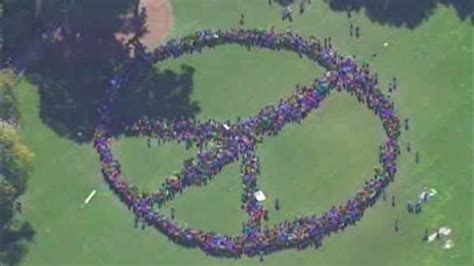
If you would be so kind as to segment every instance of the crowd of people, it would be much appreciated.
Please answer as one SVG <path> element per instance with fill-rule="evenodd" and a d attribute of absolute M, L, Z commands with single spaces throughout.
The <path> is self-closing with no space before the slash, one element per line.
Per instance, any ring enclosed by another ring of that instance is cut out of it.
<path fill-rule="evenodd" d="M 149 54 L 143 51 L 125 65 L 123 71 L 111 80 L 106 97 L 98 109 L 98 125 L 95 134 L 94 146 L 100 157 L 102 174 L 111 188 L 137 217 L 156 228 L 175 242 L 188 247 L 199 247 L 208 255 L 238 258 L 243 255 L 251 256 L 262 255 L 288 248 L 303 249 L 312 246 L 316 248 L 320 246 L 324 237 L 342 230 L 360 220 L 366 209 L 374 204 L 389 183 L 394 180 L 399 149 L 400 121 L 394 111 L 394 104 L 385 96 L 378 84 L 376 76 L 370 73 L 368 65 L 359 66 L 349 57 L 342 57 L 332 49 L 330 42 L 313 37 L 306 39 L 292 32 L 277 33 L 273 30 L 251 29 L 235 29 L 226 31 L 200 31 L 185 37 L 169 41 Z M 259 190 L 257 179 L 260 172 L 260 164 L 256 154 L 257 144 L 266 138 L 275 136 L 289 123 L 301 123 L 310 112 L 318 108 L 325 98 L 334 91 L 344 91 L 352 95 L 381 119 L 387 138 L 380 148 L 379 159 L 380 165 L 375 168 L 374 174 L 355 195 L 339 206 L 335 206 L 320 216 L 301 216 L 278 224 L 272 227 L 262 226 L 267 218 L 267 212 L 253 194 Z M 225 123 L 213 120 L 202 122 L 187 118 L 177 118 L 172 121 L 141 119 L 132 123 L 116 122 L 111 117 L 111 109 L 120 89 L 125 88 L 128 81 L 138 75 L 143 67 L 187 54 L 199 53 L 204 49 L 229 44 L 235 44 L 243 46 L 250 50 L 256 48 L 291 51 L 318 63 L 328 71 L 324 76 L 305 86 L 298 86 L 292 95 L 276 104 L 264 107 L 257 115 L 231 123 Z M 241 161 L 241 178 L 244 187 L 241 200 L 241 206 L 249 216 L 242 229 L 242 234 L 226 235 L 182 226 L 162 213 L 160 207 L 191 186 L 204 186 L 227 165 L 236 161 Z M 176 141 L 190 147 L 194 145 L 198 150 L 196 158 L 185 161 L 182 169 L 169 178 L 153 193 L 141 192 L 122 177 L 120 164 L 111 151 L 111 128 L 123 128 L 128 134 L 158 139 L 163 142 Z"/>

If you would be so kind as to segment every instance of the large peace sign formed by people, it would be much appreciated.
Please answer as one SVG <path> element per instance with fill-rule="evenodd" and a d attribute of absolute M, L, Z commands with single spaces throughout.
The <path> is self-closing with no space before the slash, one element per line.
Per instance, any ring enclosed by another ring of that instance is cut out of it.
<path fill-rule="evenodd" d="M 98 109 L 98 125 L 95 135 L 94 146 L 100 157 L 102 174 L 110 187 L 136 216 L 168 236 L 173 242 L 189 247 L 198 247 L 208 255 L 232 257 L 262 255 L 289 248 L 303 249 L 312 246 L 316 248 L 320 246 L 323 238 L 359 221 L 368 207 L 372 206 L 395 176 L 397 159 L 400 153 L 399 140 L 400 122 L 394 111 L 394 105 L 379 87 L 376 76 L 370 73 L 368 65 L 357 66 L 351 58 L 338 55 L 332 48 L 330 40 L 314 38 L 305 38 L 291 32 L 280 33 L 254 29 L 237 29 L 225 31 L 201 31 L 182 38 L 169 41 L 151 53 L 139 52 L 134 59 L 126 63 L 122 72 L 111 80 L 106 97 Z M 269 228 L 261 226 L 267 212 L 253 194 L 260 190 L 257 180 L 259 173 L 259 161 L 256 151 L 258 143 L 269 137 L 274 137 L 289 123 L 301 123 L 309 113 L 317 108 L 334 91 L 344 91 L 355 97 L 381 119 L 387 138 L 380 148 L 379 159 L 380 165 L 375 168 L 374 177 L 365 182 L 364 186 L 345 202 L 319 216 L 300 216 Z M 155 63 L 226 44 L 238 44 L 250 50 L 256 48 L 291 51 L 318 63 L 327 70 L 326 74 L 305 86 L 298 86 L 289 98 L 280 100 L 278 104 L 264 107 L 258 114 L 231 124 L 209 120 L 205 122 L 182 118 L 171 121 L 142 119 L 129 124 L 112 122 L 111 109 L 120 89 L 124 89 L 129 80 L 138 76 L 143 69 Z M 242 208 L 249 216 L 240 235 L 228 235 L 180 226 L 172 219 L 160 212 L 160 207 L 191 186 L 201 186 L 209 182 L 227 165 L 238 160 L 241 164 L 241 178 L 244 189 L 242 193 Z M 118 127 L 132 135 L 157 138 L 164 142 L 174 141 L 199 148 L 196 157 L 184 162 L 182 169 L 169 178 L 153 193 L 141 192 L 122 178 L 120 165 L 111 152 L 111 130 Z"/>

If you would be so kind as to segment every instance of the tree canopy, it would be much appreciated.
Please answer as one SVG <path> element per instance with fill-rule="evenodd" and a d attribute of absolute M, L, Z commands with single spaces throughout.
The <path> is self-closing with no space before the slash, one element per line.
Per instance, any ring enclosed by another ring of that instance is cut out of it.
<path fill-rule="evenodd" d="M 28 222 L 20 221 L 15 215 L 15 206 L 19 197 L 25 192 L 27 179 L 32 167 L 33 154 L 21 141 L 16 129 L 20 117 L 18 103 L 16 94 L 17 86 L 17 78 L 14 72 L 9 70 L 2 70 L 0 73 L 0 264 L 4 262 L 11 265 L 17 264 L 26 250 L 23 239 L 30 240 L 34 234 L 32 227 Z"/>

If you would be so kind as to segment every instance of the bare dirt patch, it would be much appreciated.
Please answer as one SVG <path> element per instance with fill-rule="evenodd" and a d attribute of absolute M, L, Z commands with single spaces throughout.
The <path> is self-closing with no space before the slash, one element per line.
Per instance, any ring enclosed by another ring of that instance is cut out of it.
<path fill-rule="evenodd" d="M 145 24 L 146 32 L 140 39 L 141 43 L 145 45 L 149 49 L 155 48 L 164 41 L 168 33 L 171 29 L 173 25 L 173 18 L 172 9 L 169 0 L 140 0 L 140 11 L 144 8 L 147 16 Z M 134 36 L 134 33 L 127 33 L 121 32 L 116 34 L 116 38 L 125 44 Z M 134 14 L 128 14 L 125 18 L 132 18 Z"/>

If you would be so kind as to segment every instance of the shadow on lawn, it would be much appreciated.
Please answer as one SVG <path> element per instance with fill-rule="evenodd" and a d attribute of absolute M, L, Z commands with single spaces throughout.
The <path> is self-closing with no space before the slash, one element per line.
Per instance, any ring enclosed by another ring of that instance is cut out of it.
<path fill-rule="evenodd" d="M 285 7 L 290 5 L 294 3 L 296 1 L 294 0 L 276 0 L 276 2 L 282 6 L 284 6 Z"/>
<path fill-rule="evenodd" d="M 189 100 L 193 89 L 193 81 L 194 69 L 183 64 L 181 72 L 165 70 L 150 69 L 141 80 L 134 80 L 120 91 L 119 97 L 114 106 L 112 115 L 114 123 L 130 122 L 145 116 L 152 119 L 157 118 L 171 119 L 175 117 L 193 117 L 200 110 L 196 102 Z M 43 121 L 60 135 L 79 142 L 87 142 L 91 140 L 97 117 L 96 108 L 102 98 L 106 84 L 99 86 L 80 87 L 73 84 L 50 83 L 42 85 L 40 91 L 40 101 L 41 105 L 40 114 Z M 122 132 L 112 132 L 117 135 Z M 104 81 L 108 80 L 104 76 Z"/>
<path fill-rule="evenodd" d="M 438 4 L 441 4 L 455 9 L 459 18 L 464 21 L 466 19 L 472 19 L 473 15 L 472 0 L 387 0 L 329 0 L 329 5 L 333 11 L 360 11 L 361 9 L 365 9 L 365 13 L 371 21 L 392 26 L 401 27 L 406 27 L 412 29 L 418 26 L 424 21 L 428 19 L 433 13 Z"/>
<path fill-rule="evenodd" d="M 330 7 L 333 11 L 354 11 L 358 12 L 364 9 L 367 16 L 371 21 L 382 24 L 399 27 L 405 27 L 413 29 L 429 18 L 433 13 L 438 4 L 454 8 L 460 20 L 470 19 L 472 24 L 474 16 L 472 0 L 324 0 Z M 276 0 L 282 6 L 286 6 L 308 0 Z"/>
<path fill-rule="evenodd" d="M 155 69 L 149 69 L 142 79 L 132 81 L 128 88 L 120 91 L 119 97 L 113 108 L 113 119 L 118 122 L 123 121 L 133 121 L 145 116 L 151 119 L 161 118 L 168 119 L 172 119 L 178 117 L 194 117 L 200 110 L 198 104 L 190 99 L 193 88 L 193 77 L 195 70 L 193 67 L 186 65 L 181 65 L 181 71 L 178 73 L 167 69 L 159 72 Z"/>
<path fill-rule="evenodd" d="M 8 12 L 6 21 L 11 30 L 6 34 L 8 39 L 7 50 L 14 59 L 14 63 L 18 68 L 26 69 L 26 74 L 34 84 L 38 85 L 40 97 L 40 116 L 43 122 L 51 128 L 60 136 L 79 142 L 89 142 L 92 137 L 97 117 L 96 109 L 104 93 L 109 80 L 116 74 L 130 56 L 129 46 L 118 40 L 117 32 L 139 36 L 146 32 L 145 23 L 147 18 L 146 10 L 138 10 L 136 0 L 35 1 L 43 3 L 41 9 L 36 9 L 30 0 L 8 1 L 8 10 L 16 13 Z M 127 87 L 119 106 L 114 106 L 115 110 L 120 109 L 114 116 L 118 120 L 141 116 L 170 118 L 174 116 L 193 115 L 199 110 L 196 103 L 190 102 L 189 97 L 192 91 L 194 70 L 184 66 L 180 74 L 168 70 L 160 72 L 155 71 L 147 73 L 144 81 L 137 82 Z M 41 11 L 41 16 L 36 16 L 37 10 Z"/>
<path fill-rule="evenodd" d="M 19 228 L 15 230 L 9 229 L 2 229 L 0 236 L 0 264 L 4 263 L 7 265 L 18 265 L 26 253 L 27 252 L 26 243 L 32 241 L 35 234 L 35 232 L 30 223 L 24 222 Z"/>

